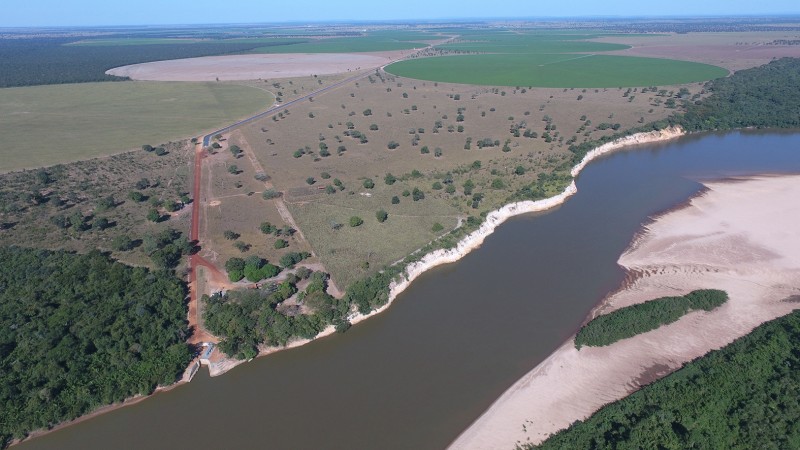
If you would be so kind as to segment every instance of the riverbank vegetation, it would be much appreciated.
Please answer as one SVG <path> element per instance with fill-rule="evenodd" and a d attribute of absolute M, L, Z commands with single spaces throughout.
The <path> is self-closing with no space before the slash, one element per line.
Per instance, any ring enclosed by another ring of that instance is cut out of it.
<path fill-rule="evenodd" d="M 97 251 L 82 255 L 68 252 L 27 249 L 16 247 L 0 247 L 0 370 L 0 447 L 10 439 L 23 437 L 33 430 L 47 428 L 91 412 L 98 407 L 122 401 L 133 396 L 150 394 L 157 386 L 175 383 L 191 359 L 192 351 L 185 341 L 189 333 L 186 322 L 186 285 L 171 272 L 130 267 L 114 261 Z"/>
<path fill-rule="evenodd" d="M 726 292 L 712 289 L 693 291 L 683 296 L 665 297 L 626 307 L 598 316 L 582 327 L 578 332 L 575 338 L 575 345 L 578 350 L 583 346 L 606 346 L 623 339 L 629 338 L 658 328 L 676 321 L 689 312 L 699 310 L 710 311 L 726 302 L 728 297 Z"/>
<path fill-rule="evenodd" d="M 221 339 L 218 347 L 226 354 L 238 359 L 249 359 L 258 355 L 260 345 L 275 346 L 284 346 L 292 339 L 311 339 L 332 323 L 340 330 L 347 329 L 346 318 L 349 311 L 349 303 L 338 300 L 326 293 L 328 275 L 322 272 L 313 272 L 301 267 L 280 283 L 272 283 L 259 289 L 235 290 L 202 297 L 205 306 L 203 316 L 205 327 Z M 297 285 L 306 286 L 301 292 Z"/>
<path fill-rule="evenodd" d="M 685 367 L 625 398 L 603 408 L 586 420 L 578 422 L 539 445 L 522 447 L 530 449 L 594 448 L 599 449 L 680 448 L 715 448 L 738 449 L 767 448 L 800 448 L 800 400 L 800 312 L 796 312 L 767 323 L 722 349 L 689 363 Z"/>

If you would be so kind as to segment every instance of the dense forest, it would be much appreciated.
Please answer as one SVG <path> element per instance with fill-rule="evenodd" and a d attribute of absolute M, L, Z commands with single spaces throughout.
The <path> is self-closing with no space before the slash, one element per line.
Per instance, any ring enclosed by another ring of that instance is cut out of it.
<path fill-rule="evenodd" d="M 709 311 L 721 305 L 728 300 L 727 292 L 710 289 L 708 290 L 695 290 L 683 296 L 664 297 L 622 308 L 596 317 L 579 330 L 575 338 L 575 346 L 579 349 L 583 346 L 606 346 L 623 339 L 629 338 L 658 328 L 663 325 L 673 323 L 689 312 L 699 310 Z"/>
<path fill-rule="evenodd" d="M 3 266 L 0 276 L 0 446 L 33 430 L 44 428 L 79 417 L 101 406 L 117 402 L 138 394 L 149 394 L 159 385 L 171 384 L 177 380 L 192 358 L 192 351 L 185 343 L 189 331 L 186 324 L 185 284 L 171 272 L 158 272 L 123 265 L 96 251 L 83 255 L 61 251 L 34 250 L 15 247 L 0 247 L 0 260 Z"/>
<path fill-rule="evenodd" d="M 708 98 L 686 105 L 686 112 L 675 120 L 688 131 L 723 130 L 752 127 L 761 128 L 793 128 L 800 127 L 800 58 L 783 58 L 759 67 L 738 71 L 730 77 L 722 78 L 709 82 L 705 88 L 712 93 Z"/>
<path fill-rule="evenodd" d="M 760 326 L 750 334 L 717 351 L 688 364 L 678 371 L 617 402 L 604 407 L 587 420 L 578 422 L 539 445 L 526 447 L 532 449 L 682 449 L 690 448 L 749 449 L 779 449 L 800 448 L 800 310 Z"/>
<path fill-rule="evenodd" d="M 35 39 L 0 39 L 0 88 L 7 87 L 103 81 L 118 81 L 127 79 L 104 74 L 107 70 L 124 65 L 172 59 L 240 53 L 259 47 L 269 46 L 271 43 L 232 43 L 210 42 L 178 44 L 88 46 L 78 45 L 63 45 L 76 40 L 72 38 L 37 38 Z M 276 40 L 275 45 L 284 45 L 305 41 L 282 39 Z"/>

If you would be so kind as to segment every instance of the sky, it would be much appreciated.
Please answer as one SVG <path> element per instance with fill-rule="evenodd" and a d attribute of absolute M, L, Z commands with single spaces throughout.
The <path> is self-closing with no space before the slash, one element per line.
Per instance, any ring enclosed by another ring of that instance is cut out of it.
<path fill-rule="evenodd" d="M 133 0 L 123 1 L 101 0 L 4 0 L 0 19 L 0 27 L 180 24 L 244 23 L 368 21 L 397 20 L 403 21 L 481 18 L 523 18 L 613 16 L 703 16 L 800 14 L 800 0 L 678 0 L 655 2 L 640 0 L 366 0 Z"/>

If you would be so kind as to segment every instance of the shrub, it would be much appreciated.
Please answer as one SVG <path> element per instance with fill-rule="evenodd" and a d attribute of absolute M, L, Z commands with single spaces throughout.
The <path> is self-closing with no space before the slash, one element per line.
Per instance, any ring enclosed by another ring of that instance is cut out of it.
<path fill-rule="evenodd" d="M 288 247 L 288 245 L 289 245 L 287 241 L 283 239 L 277 239 L 274 244 L 274 248 L 276 249 L 280 249 Z"/>
<path fill-rule="evenodd" d="M 369 179 L 365 179 L 363 183 L 363 187 L 367 189 L 371 189 L 374 188 L 374 182 L 373 180 L 368 178 Z"/>
<path fill-rule="evenodd" d="M 399 197 L 395 196 L 393 196 L 391 200 L 391 203 L 394 204 L 399 204 L 400 202 L 400 201 Z"/>
<path fill-rule="evenodd" d="M 382 209 L 376 212 L 376 218 L 378 222 L 382 223 L 386 221 L 388 217 L 388 213 L 384 210 Z"/>
<path fill-rule="evenodd" d="M 363 224 L 363 220 L 360 217 L 356 216 L 352 216 L 349 221 L 349 222 L 350 227 L 357 227 Z"/>
<path fill-rule="evenodd" d="M 433 231 L 431 232 L 437 233 L 443 230 L 445 228 L 440 223 L 436 222 L 437 223 L 434 223 L 431 230 Z"/>

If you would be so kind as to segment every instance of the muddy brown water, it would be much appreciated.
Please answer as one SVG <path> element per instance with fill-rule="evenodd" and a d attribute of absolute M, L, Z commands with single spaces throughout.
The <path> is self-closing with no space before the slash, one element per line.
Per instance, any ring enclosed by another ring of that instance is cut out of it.
<path fill-rule="evenodd" d="M 510 386 L 573 334 L 593 307 L 622 282 L 624 275 L 615 262 L 647 218 L 681 203 L 701 188 L 696 180 L 762 173 L 800 173 L 800 133 L 731 133 L 687 137 L 667 144 L 649 145 L 603 158 L 589 165 L 578 179 L 578 193 L 557 210 L 517 217 L 504 224 L 477 249 L 459 262 L 430 271 L 418 279 L 385 313 L 359 324 L 346 333 L 322 339 L 302 347 L 255 360 L 215 379 L 202 372 L 192 382 L 142 402 L 20 444 L 19 450 L 54 449 L 443 449 Z"/>

